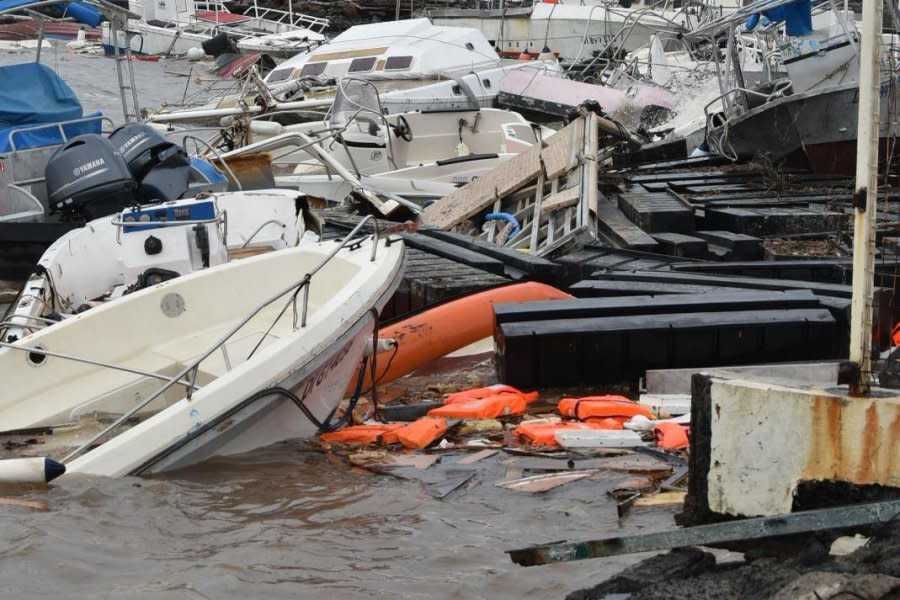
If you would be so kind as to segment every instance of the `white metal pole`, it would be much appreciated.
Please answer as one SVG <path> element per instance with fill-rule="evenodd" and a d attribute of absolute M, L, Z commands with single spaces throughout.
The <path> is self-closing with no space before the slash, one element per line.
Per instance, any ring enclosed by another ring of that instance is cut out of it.
<path fill-rule="evenodd" d="M 398 21 L 400 20 L 400 16 L 401 0 L 397 0 L 396 3 L 395 20 Z"/>
<path fill-rule="evenodd" d="M 871 375 L 872 310 L 875 241 L 874 228 L 877 204 L 880 107 L 880 53 L 883 7 L 882 1 L 863 2 L 862 41 L 860 55 L 859 100 L 855 193 L 853 198 L 854 216 L 853 289 L 851 315 L 850 360 L 858 367 L 856 384 L 851 386 L 851 392 L 861 394 L 868 392 Z"/>

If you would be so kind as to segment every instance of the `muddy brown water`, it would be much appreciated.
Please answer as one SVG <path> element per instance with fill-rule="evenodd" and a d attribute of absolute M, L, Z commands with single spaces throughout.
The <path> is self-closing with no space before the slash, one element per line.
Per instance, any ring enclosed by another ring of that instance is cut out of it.
<path fill-rule="evenodd" d="M 635 511 L 620 524 L 600 482 L 579 481 L 543 494 L 516 493 L 492 485 L 501 475 L 499 461 L 480 467 L 468 486 L 439 501 L 431 497 L 419 483 L 353 469 L 322 454 L 289 442 L 235 457 L 218 458 L 162 478 L 125 478 L 65 477 L 46 490 L 0 491 L 0 495 L 47 501 L 46 513 L 0 504 L 0 597 L 9 598 L 296 598 L 444 598 L 477 599 L 561 598 L 570 591 L 592 585 L 647 555 L 524 569 L 513 565 L 502 551 L 532 543 L 661 528 L 672 522 L 670 511 Z"/>
<path fill-rule="evenodd" d="M 476 474 L 467 486 L 438 501 L 419 482 L 374 475 L 290 442 L 239 456 L 216 459 L 164 477 L 113 479 L 70 475 L 44 489 L 0 489 L 0 598 L 112 598 L 181 599 L 326 598 L 481 599 L 561 598 L 571 591 L 590 586 L 648 555 L 525 569 L 512 564 L 503 551 L 533 543 L 655 530 L 672 525 L 671 510 L 635 511 L 620 523 L 602 482 L 582 480 L 542 494 L 515 493 L 492 485 L 506 473 L 498 458 L 475 465 Z M 44 61 L 57 69 L 77 92 L 87 113 L 100 109 L 120 122 L 121 114 L 112 61 L 106 58 L 75 56 L 57 48 L 44 53 Z M 134 63 L 143 107 L 180 101 L 186 79 L 166 74 L 165 63 Z M 44 501 L 49 509 L 43 513 L 2 503 L 2 497 Z M 0 65 L 32 60 L 32 53 L 0 54 Z"/>

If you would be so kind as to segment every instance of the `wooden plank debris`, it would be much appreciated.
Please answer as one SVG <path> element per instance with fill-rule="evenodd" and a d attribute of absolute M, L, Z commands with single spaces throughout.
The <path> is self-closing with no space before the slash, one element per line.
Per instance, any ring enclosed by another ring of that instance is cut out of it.
<path fill-rule="evenodd" d="M 583 134 L 583 119 L 578 119 L 547 140 L 545 149 L 537 145 L 529 150 L 514 157 L 501 166 L 427 207 L 420 216 L 421 223 L 426 226 L 448 229 L 457 225 L 493 204 L 497 198 L 512 193 L 539 176 L 542 172 L 542 165 L 548 179 L 554 179 L 577 165 L 577 154 L 572 151 L 573 142 Z"/>
<path fill-rule="evenodd" d="M 497 449 L 485 449 L 469 455 L 456 462 L 459 465 L 468 465 L 473 464 L 496 455 L 500 451 Z"/>
<path fill-rule="evenodd" d="M 498 481 L 495 486 L 515 491 L 533 493 L 542 493 L 571 482 L 587 478 L 596 472 L 592 470 L 583 470 L 581 471 L 571 471 L 526 477 L 519 479 Z"/>

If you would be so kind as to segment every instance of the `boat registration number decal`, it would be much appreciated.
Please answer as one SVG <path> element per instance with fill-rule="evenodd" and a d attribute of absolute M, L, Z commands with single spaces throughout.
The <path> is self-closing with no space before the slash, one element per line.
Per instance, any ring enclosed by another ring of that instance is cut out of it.
<path fill-rule="evenodd" d="M 311 373 L 304 379 L 300 393 L 297 394 L 301 401 L 305 402 L 311 393 L 320 386 L 327 377 L 344 359 L 348 355 L 353 344 L 352 338 L 330 359 Z"/>

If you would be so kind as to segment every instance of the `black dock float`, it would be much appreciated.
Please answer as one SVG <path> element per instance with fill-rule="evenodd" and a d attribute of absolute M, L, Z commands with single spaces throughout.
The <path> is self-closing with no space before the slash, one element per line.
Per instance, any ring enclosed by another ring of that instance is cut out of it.
<path fill-rule="evenodd" d="M 501 382 L 527 389 L 605 384 L 634 384 L 650 369 L 689 368 L 840 358 L 842 354 L 835 342 L 838 336 L 836 321 L 827 309 L 790 309 L 778 310 L 689 313 L 503 323 L 495 331 L 497 373 Z"/>
<path fill-rule="evenodd" d="M 847 214 L 836 212 L 825 212 L 783 207 L 785 208 L 706 208 L 705 214 L 704 228 L 727 230 L 759 237 L 769 237 L 805 233 L 825 233 L 839 231 L 848 225 L 849 218 Z"/>
<path fill-rule="evenodd" d="M 709 254 L 708 242 L 701 238 L 679 233 L 667 233 L 656 233 L 652 236 L 659 244 L 662 252 L 671 256 L 689 258 L 704 258 Z"/>
<path fill-rule="evenodd" d="M 434 229 L 426 229 L 419 232 L 427 236 L 489 257 L 503 262 L 507 267 L 506 275 L 515 276 L 527 275 L 531 278 L 547 282 L 553 282 L 561 280 L 565 274 L 565 268 L 549 260 L 510 248 L 501 247 L 489 242 L 481 240 L 462 234 Z"/>
<path fill-rule="evenodd" d="M 510 283 L 508 279 L 471 266 L 409 247 L 406 251 L 406 264 L 403 278 L 398 289 L 383 309 L 381 317 L 382 321 L 393 320 L 425 310 L 435 305 L 473 293 Z"/>
<path fill-rule="evenodd" d="M 616 248 L 595 244 L 587 244 L 582 248 L 555 259 L 557 263 L 564 265 L 567 270 L 567 276 L 570 281 L 577 281 L 583 279 L 590 274 L 603 269 L 626 270 L 626 271 L 668 269 L 671 264 L 683 264 L 687 262 L 684 258 L 655 253 Z"/>
<path fill-rule="evenodd" d="M 636 315 L 763 310 L 815 308 L 822 308 L 820 300 L 811 292 L 803 290 L 783 292 L 756 291 L 734 292 L 714 292 L 706 294 L 688 295 L 632 296 L 609 298 L 594 298 L 497 304 L 493 306 L 496 325 L 512 322 L 542 321 Z"/>
<path fill-rule="evenodd" d="M 642 229 L 633 223 L 618 207 L 607 201 L 603 200 L 598 202 L 597 213 L 597 225 L 598 233 L 609 240 L 611 244 L 624 249 L 652 252 L 658 248 L 657 242 Z"/>
<path fill-rule="evenodd" d="M 569 286 L 569 292 L 579 298 L 595 298 L 625 296 L 648 296 L 678 294 L 703 294 L 724 291 L 739 292 L 747 290 L 745 288 L 696 285 L 660 282 L 620 281 L 601 279 L 586 279 Z"/>
<path fill-rule="evenodd" d="M 435 238 L 418 234 L 404 234 L 402 238 L 408 247 L 414 248 L 461 263 L 498 275 L 504 275 L 505 267 L 503 262 L 481 253 L 472 251 L 455 244 L 448 243 Z"/>
<path fill-rule="evenodd" d="M 764 254 L 761 239 L 750 235 L 725 231 L 696 231 L 692 235 L 705 240 L 711 245 L 721 247 L 728 250 L 728 255 L 731 260 L 758 260 L 763 258 Z"/>
<path fill-rule="evenodd" d="M 619 196 L 618 206 L 628 218 L 645 232 L 650 234 L 668 232 L 689 233 L 695 230 L 693 210 L 668 193 L 624 193 Z"/>
<path fill-rule="evenodd" d="M 597 278 L 630 282 L 676 284 L 702 286 L 718 286 L 749 289 L 772 290 L 807 289 L 818 295 L 824 295 L 851 298 L 852 294 L 852 286 L 837 284 L 802 280 L 710 275 L 680 272 L 649 271 L 631 272 L 611 271 L 593 274 Z"/>

